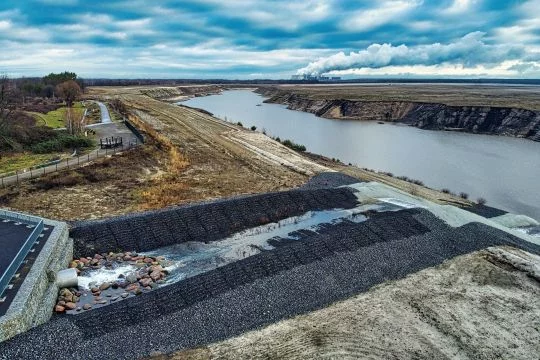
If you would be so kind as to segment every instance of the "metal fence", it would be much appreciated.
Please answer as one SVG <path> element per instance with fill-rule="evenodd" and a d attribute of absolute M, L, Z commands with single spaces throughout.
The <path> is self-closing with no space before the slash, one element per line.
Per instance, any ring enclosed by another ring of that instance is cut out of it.
<path fill-rule="evenodd" d="M 119 146 L 115 148 L 105 149 L 97 149 L 87 154 L 69 158 L 62 160 L 58 160 L 44 164 L 39 165 L 31 168 L 6 174 L 0 177 L 0 186 L 5 187 L 9 185 L 18 184 L 22 181 L 36 178 L 50 173 L 77 168 L 82 164 L 84 164 L 93 160 L 120 152 L 130 150 L 138 146 L 140 142 L 138 138 L 132 138 L 134 139 L 127 144 L 123 143 Z"/>
<path fill-rule="evenodd" d="M 135 135 L 141 143 L 145 143 L 144 136 L 131 122 L 126 119 L 124 119 L 124 123 Z"/>
<path fill-rule="evenodd" d="M 7 268 L 0 276 L 0 298 L 9 284 L 13 276 L 14 276 L 38 238 L 44 228 L 44 224 L 43 219 L 37 217 L 4 210 L 0 210 L 0 219 L 23 223 L 34 227 L 32 232 L 27 238 Z"/>

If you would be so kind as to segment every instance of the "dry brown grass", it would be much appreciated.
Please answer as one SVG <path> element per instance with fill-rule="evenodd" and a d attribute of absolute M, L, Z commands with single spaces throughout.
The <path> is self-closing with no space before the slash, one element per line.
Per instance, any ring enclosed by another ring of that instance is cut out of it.
<path fill-rule="evenodd" d="M 173 173 L 180 171 L 186 168 L 189 164 L 189 160 L 179 150 L 172 142 L 169 138 L 158 132 L 148 124 L 140 119 L 136 116 L 131 113 L 128 117 L 130 121 L 134 123 L 136 127 L 142 130 L 152 138 L 158 145 L 158 147 L 162 147 L 168 152 L 169 156 L 169 170 Z"/>
<path fill-rule="evenodd" d="M 337 85 L 327 86 L 311 86 L 307 85 L 287 86 L 281 86 L 280 89 L 292 92 L 313 99 L 342 99 L 364 101 L 392 101 L 438 103 L 454 106 L 493 106 L 522 108 L 532 110 L 540 110 L 540 86 L 525 87 L 512 85 L 504 86 L 474 85 L 414 84 L 395 84 L 389 85 L 379 84 L 377 85 L 366 85 L 344 86 Z"/>

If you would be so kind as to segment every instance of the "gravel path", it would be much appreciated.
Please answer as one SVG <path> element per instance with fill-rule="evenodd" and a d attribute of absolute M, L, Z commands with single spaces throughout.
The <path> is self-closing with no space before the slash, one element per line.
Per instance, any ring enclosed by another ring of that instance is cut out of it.
<path fill-rule="evenodd" d="M 89 359 L 130 359 L 148 355 L 154 351 L 168 352 L 199 346 L 224 339 L 292 316 L 324 307 L 334 302 L 368 290 L 374 285 L 393 279 L 399 279 L 411 273 L 440 264 L 447 259 L 495 245 L 512 245 L 539 254 L 539 247 L 487 226 L 475 223 L 456 228 L 449 227 L 425 210 L 414 209 L 379 216 L 360 224 L 345 224 L 295 244 L 289 244 L 218 269 L 157 290 L 148 294 L 76 316 L 58 316 L 48 323 L 0 344 L 0 359 L 52 359 L 62 354 Z"/>

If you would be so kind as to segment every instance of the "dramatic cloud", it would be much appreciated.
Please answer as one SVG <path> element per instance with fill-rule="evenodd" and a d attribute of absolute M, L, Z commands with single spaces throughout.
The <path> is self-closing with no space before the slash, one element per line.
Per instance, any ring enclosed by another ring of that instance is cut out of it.
<path fill-rule="evenodd" d="M 394 46 L 390 44 L 373 44 L 363 50 L 346 55 L 343 51 L 325 58 L 321 58 L 298 71 L 298 74 L 315 75 L 342 70 L 368 68 L 379 68 L 391 66 L 431 65 L 444 64 L 458 64 L 470 68 L 480 65 L 495 65 L 507 60 L 522 59 L 526 53 L 525 47 L 518 45 L 488 45 L 483 40 L 485 33 L 475 32 L 466 35 L 455 42 L 447 44 L 438 43 L 426 45 L 420 45 L 409 47 L 405 45 Z"/>
<path fill-rule="evenodd" d="M 410 76 L 474 76 L 539 77 L 540 29 L 540 0 L 501 1 L 497 0 L 382 0 L 378 1 L 358 0 L 236 0 L 232 1 L 214 0 L 92 0 L 1 0 L 0 8 L 0 72 L 15 76 L 39 76 L 52 71 L 72 70 L 86 77 L 129 77 L 288 78 L 300 69 L 301 73 L 314 74 L 330 71 L 345 76 L 394 76 L 401 73 Z"/>

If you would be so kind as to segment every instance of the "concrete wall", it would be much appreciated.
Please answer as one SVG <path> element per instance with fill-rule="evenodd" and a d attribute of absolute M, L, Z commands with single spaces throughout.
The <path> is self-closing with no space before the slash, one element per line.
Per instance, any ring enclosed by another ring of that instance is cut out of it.
<path fill-rule="evenodd" d="M 4 316 L 0 317 L 0 342 L 26 331 L 30 328 L 44 323 L 49 320 L 52 315 L 53 306 L 58 294 L 58 289 L 55 283 L 55 275 L 60 270 L 66 268 L 73 255 L 73 242 L 69 237 L 68 227 L 66 223 L 45 220 L 45 226 L 54 226 L 54 229 L 23 282 L 8 310 Z"/>

